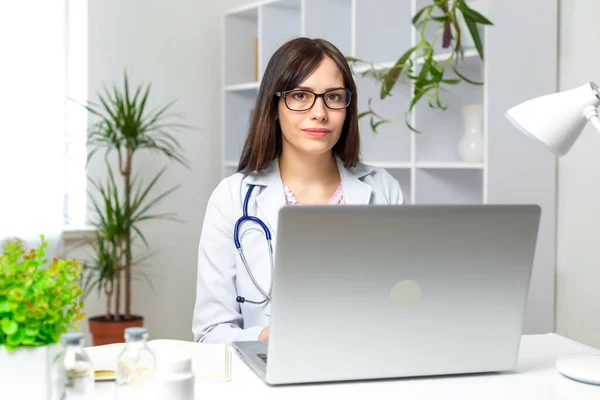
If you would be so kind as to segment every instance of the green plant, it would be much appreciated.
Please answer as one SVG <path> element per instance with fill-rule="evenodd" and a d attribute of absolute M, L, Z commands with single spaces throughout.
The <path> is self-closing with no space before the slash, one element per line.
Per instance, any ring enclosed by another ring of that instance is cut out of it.
<path fill-rule="evenodd" d="M 172 213 L 150 213 L 155 205 L 177 189 L 177 185 L 151 198 L 151 192 L 165 171 L 163 167 L 146 185 L 133 171 L 133 161 L 139 152 L 145 150 L 157 153 L 188 168 L 188 163 L 182 154 L 182 148 L 170 132 L 188 126 L 171 120 L 178 118 L 178 114 L 167 114 L 173 103 L 168 104 L 156 110 L 148 110 L 148 103 L 151 85 L 139 85 L 133 93 L 129 87 L 127 73 L 124 73 L 123 88 L 115 86 L 97 94 L 98 103 L 89 102 L 85 107 L 97 120 L 88 132 L 89 162 L 97 151 L 105 149 L 105 162 L 108 176 L 105 181 L 89 178 L 95 192 L 90 192 L 90 198 L 96 218 L 92 223 L 96 229 L 93 261 L 85 264 L 84 289 L 87 295 L 94 288 L 106 296 L 105 320 L 131 319 L 131 286 L 133 275 L 132 266 L 141 260 L 134 259 L 134 245 L 140 239 L 146 248 L 150 247 L 140 227 L 143 222 L 160 219 L 177 220 Z M 110 154 L 116 155 L 116 162 L 111 162 Z M 118 185 L 116 175 L 121 178 Z M 123 318 L 121 313 L 124 304 Z"/>
<path fill-rule="evenodd" d="M 59 342 L 61 335 L 71 328 L 78 329 L 73 324 L 84 317 L 83 309 L 82 290 L 78 283 L 82 270 L 82 265 L 74 260 L 63 260 L 55 259 L 46 267 L 45 250 L 49 244 L 41 235 L 41 244 L 35 249 L 27 249 L 24 241 L 17 238 L 6 240 L 3 244 L 3 250 L 0 256 L 0 344 L 10 351 L 23 346 L 42 346 Z"/>
<path fill-rule="evenodd" d="M 404 113 L 406 126 L 412 131 L 418 132 L 409 122 L 410 115 L 417 103 L 427 97 L 429 107 L 445 110 L 447 106 L 443 104 L 440 95 L 447 85 L 457 85 L 464 81 L 470 84 L 479 85 L 483 84 L 469 78 L 459 71 L 458 64 L 459 60 L 464 59 L 464 49 L 462 45 L 461 17 L 464 22 L 473 40 L 479 59 L 484 60 L 483 44 L 477 25 L 494 25 L 487 18 L 467 5 L 466 0 L 432 0 L 431 4 L 426 5 L 419 9 L 412 19 L 412 23 L 418 31 L 418 38 L 416 44 L 405 51 L 391 67 L 382 67 L 368 61 L 353 57 L 346 57 L 352 65 L 361 64 L 369 64 L 360 75 L 370 76 L 380 82 L 381 86 L 379 96 L 382 100 L 392 95 L 392 90 L 398 81 L 412 85 L 412 95 L 408 109 Z M 372 97 L 368 102 L 368 110 L 360 113 L 359 118 L 370 116 L 370 125 L 375 133 L 381 124 L 393 121 L 380 115 L 372 109 Z M 442 39 L 442 49 L 450 49 L 439 55 L 435 54 L 436 44 Z M 436 29 L 434 35 L 428 38 L 428 28 L 432 24 Z M 455 76 L 449 76 L 449 71 L 454 72 Z"/>

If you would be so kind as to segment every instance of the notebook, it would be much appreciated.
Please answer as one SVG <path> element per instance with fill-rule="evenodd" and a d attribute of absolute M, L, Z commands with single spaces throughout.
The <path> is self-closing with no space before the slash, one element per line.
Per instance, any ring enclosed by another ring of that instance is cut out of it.
<path fill-rule="evenodd" d="M 192 367 L 196 381 L 231 381 L 231 353 L 227 345 L 217 344 L 211 344 L 169 339 L 156 339 L 148 341 L 148 346 L 155 355 L 157 360 L 157 370 L 160 370 L 163 360 L 169 357 L 183 355 L 192 357 Z M 94 366 L 96 381 L 116 379 L 116 365 L 118 356 L 124 348 L 125 343 L 116 343 L 107 345 L 86 347 L 85 349 Z"/>

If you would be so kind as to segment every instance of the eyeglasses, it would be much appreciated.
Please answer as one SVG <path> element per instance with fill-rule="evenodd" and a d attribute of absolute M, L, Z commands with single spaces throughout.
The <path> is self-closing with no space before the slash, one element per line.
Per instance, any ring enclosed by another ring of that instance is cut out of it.
<path fill-rule="evenodd" d="M 322 97 L 326 106 L 331 109 L 336 110 L 344 109 L 350 104 L 352 92 L 348 89 L 332 89 L 323 93 L 318 94 L 309 90 L 292 90 L 280 92 L 276 92 L 275 95 L 284 99 L 287 108 L 293 111 L 306 111 L 313 107 L 318 97 Z"/>

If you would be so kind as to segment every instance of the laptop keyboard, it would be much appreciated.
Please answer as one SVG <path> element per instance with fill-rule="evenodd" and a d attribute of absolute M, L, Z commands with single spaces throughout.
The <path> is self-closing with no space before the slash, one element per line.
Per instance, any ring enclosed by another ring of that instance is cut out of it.
<path fill-rule="evenodd" d="M 266 363 L 267 363 L 267 354 L 262 353 L 258 353 L 257 356 Z"/>

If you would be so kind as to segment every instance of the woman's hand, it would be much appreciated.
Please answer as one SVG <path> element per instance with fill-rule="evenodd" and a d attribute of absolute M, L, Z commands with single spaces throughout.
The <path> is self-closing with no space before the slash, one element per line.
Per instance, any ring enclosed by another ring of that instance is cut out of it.
<path fill-rule="evenodd" d="M 264 341 L 269 339 L 269 337 L 270 327 L 267 327 L 263 329 L 259 335 L 258 341 L 259 340 Z"/>

